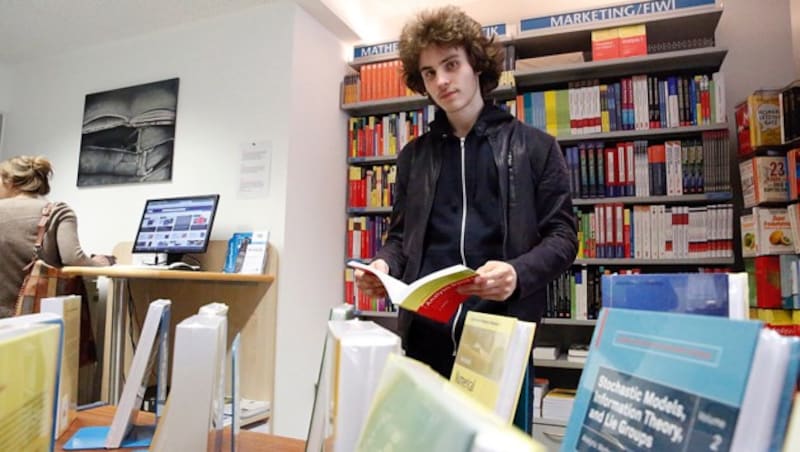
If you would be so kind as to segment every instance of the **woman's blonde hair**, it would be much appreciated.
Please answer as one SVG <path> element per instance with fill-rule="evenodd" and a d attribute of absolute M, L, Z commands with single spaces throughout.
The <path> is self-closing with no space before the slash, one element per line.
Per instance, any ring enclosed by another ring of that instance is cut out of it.
<path fill-rule="evenodd" d="M 45 195 L 50 192 L 50 188 L 49 179 L 53 174 L 51 162 L 42 156 L 16 156 L 0 163 L 0 178 L 2 182 L 19 191 L 30 194 Z"/>

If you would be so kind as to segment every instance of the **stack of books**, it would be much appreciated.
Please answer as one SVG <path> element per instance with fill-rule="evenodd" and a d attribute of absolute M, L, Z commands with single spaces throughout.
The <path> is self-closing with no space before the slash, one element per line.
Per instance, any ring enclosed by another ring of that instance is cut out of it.
<path fill-rule="evenodd" d="M 585 344 L 574 344 L 569 347 L 567 357 L 567 361 L 584 363 L 588 356 L 589 350 L 589 346 Z"/>
<path fill-rule="evenodd" d="M 533 360 L 555 360 L 559 358 L 561 354 L 561 349 L 558 344 L 546 343 L 542 343 L 534 346 L 533 351 Z"/>
<path fill-rule="evenodd" d="M 544 397 L 542 405 L 542 417 L 557 420 L 561 420 L 565 422 L 569 419 L 572 409 L 576 393 L 576 389 L 555 388 Z"/>
<path fill-rule="evenodd" d="M 548 393 L 549 387 L 549 379 L 545 378 L 535 378 L 534 383 L 534 393 L 533 412 L 533 417 L 538 418 L 544 417 L 542 415 L 542 402 L 544 394 Z"/>

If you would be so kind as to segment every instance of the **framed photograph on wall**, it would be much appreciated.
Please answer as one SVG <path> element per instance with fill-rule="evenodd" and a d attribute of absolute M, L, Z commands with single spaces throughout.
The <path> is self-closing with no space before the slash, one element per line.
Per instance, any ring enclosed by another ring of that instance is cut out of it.
<path fill-rule="evenodd" d="M 86 96 L 84 110 L 77 182 L 78 187 L 149 182 L 171 181 L 179 81 L 178 77 L 161 81 L 90 94 Z"/>

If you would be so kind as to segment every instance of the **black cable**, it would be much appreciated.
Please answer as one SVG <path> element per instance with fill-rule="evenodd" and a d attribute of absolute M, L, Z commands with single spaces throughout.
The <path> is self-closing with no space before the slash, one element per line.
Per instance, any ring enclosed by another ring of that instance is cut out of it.
<path fill-rule="evenodd" d="M 200 266 L 200 260 L 196 257 L 192 255 L 186 254 L 183 256 L 186 258 L 190 258 L 194 263 L 196 265 Z"/>

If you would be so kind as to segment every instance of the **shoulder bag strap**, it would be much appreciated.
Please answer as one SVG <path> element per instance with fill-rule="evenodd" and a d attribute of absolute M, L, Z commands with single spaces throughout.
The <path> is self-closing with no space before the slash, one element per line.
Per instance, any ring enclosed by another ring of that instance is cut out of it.
<path fill-rule="evenodd" d="M 25 268 L 26 273 L 30 269 L 35 261 L 41 257 L 41 252 L 44 236 L 48 228 L 49 221 L 54 207 L 54 203 L 50 202 L 43 207 L 40 219 L 37 225 L 37 234 L 32 260 Z"/>

